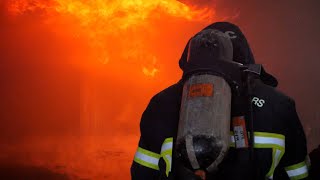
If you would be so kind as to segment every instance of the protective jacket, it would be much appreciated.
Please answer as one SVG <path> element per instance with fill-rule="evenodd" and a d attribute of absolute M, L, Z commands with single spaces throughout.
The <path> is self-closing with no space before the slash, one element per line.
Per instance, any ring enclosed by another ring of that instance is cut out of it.
<path fill-rule="evenodd" d="M 265 72 L 265 78 L 254 79 L 252 90 L 252 96 L 253 138 L 254 150 L 252 155 L 249 149 L 237 149 L 234 145 L 235 139 L 231 129 L 230 134 L 231 146 L 225 158 L 214 175 L 208 177 L 207 179 L 224 179 L 228 180 L 235 179 L 239 180 L 262 179 L 304 179 L 308 177 L 308 167 L 305 160 L 307 155 L 306 140 L 303 129 L 296 111 L 294 100 L 280 92 L 274 86 L 278 85 L 275 78 Z M 146 109 L 143 113 L 140 124 L 140 129 L 141 135 L 138 147 L 131 168 L 131 179 L 182 179 L 177 175 L 181 165 L 174 161 L 174 148 L 178 128 L 179 116 L 184 79 L 183 77 L 179 82 L 160 92 L 151 99 Z M 219 28 L 222 24 L 216 23 L 214 28 L 230 33 L 235 33 L 227 29 Z M 186 48 L 179 63 L 181 68 L 184 69 L 184 59 L 187 49 Z M 253 57 L 248 45 L 245 51 Z M 254 63 L 253 59 L 248 63 Z"/>
<path fill-rule="evenodd" d="M 310 177 L 313 179 L 320 179 L 320 171 L 319 173 L 320 165 L 320 145 L 309 154 L 312 166 L 310 170 Z"/>

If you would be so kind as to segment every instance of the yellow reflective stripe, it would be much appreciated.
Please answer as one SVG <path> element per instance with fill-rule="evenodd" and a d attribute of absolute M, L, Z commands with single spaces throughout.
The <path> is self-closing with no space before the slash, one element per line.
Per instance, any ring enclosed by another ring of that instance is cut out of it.
<path fill-rule="evenodd" d="M 307 165 L 305 161 L 301 162 L 297 164 L 286 167 L 285 168 L 286 171 L 290 179 L 294 180 L 303 179 L 303 178 L 308 177 L 308 169 Z"/>
<path fill-rule="evenodd" d="M 285 137 L 285 136 L 281 134 L 272 133 L 264 132 L 254 132 L 254 135 L 257 136 L 269 137 L 283 139 L 284 141 Z"/>
<path fill-rule="evenodd" d="M 141 165 L 152 169 L 159 170 L 158 164 L 160 157 L 160 155 L 156 153 L 149 151 L 140 147 L 138 147 L 138 149 L 135 155 L 134 160 L 137 163 Z"/>
<path fill-rule="evenodd" d="M 167 154 L 172 155 L 173 139 L 174 138 L 166 138 L 163 143 L 161 149 L 161 156 L 165 155 Z"/>
<path fill-rule="evenodd" d="M 160 157 L 160 155 L 151 151 L 149 151 L 140 147 L 138 147 L 138 152 L 140 152 L 151 157 L 152 157 L 159 159 Z"/>
<path fill-rule="evenodd" d="M 163 143 L 163 144 L 173 142 L 173 138 L 172 137 L 170 138 L 166 138 Z"/>
<path fill-rule="evenodd" d="M 284 154 L 284 151 L 281 149 L 272 148 L 272 162 L 271 167 L 266 175 L 267 178 L 268 176 L 268 179 L 273 179 L 273 175 L 275 170 L 281 159 Z"/>
<path fill-rule="evenodd" d="M 158 165 L 153 164 L 142 160 L 136 157 L 134 159 L 135 162 L 141 165 L 155 170 L 159 170 L 159 169 Z"/>
<path fill-rule="evenodd" d="M 172 160 L 172 153 L 173 143 L 173 139 L 171 136 L 170 138 L 166 138 L 163 143 L 161 149 L 161 156 L 164 160 L 166 164 L 166 174 L 168 178 L 169 175 L 170 170 L 171 172 Z"/>
<path fill-rule="evenodd" d="M 270 148 L 271 146 L 278 149 L 284 149 L 285 147 L 285 136 L 280 134 L 271 133 L 259 132 L 255 132 L 254 135 L 254 146 L 257 148 Z"/>
<path fill-rule="evenodd" d="M 286 167 L 285 168 L 286 171 L 297 169 L 301 167 L 306 166 L 306 165 L 305 161 L 303 161 L 297 164 Z"/>
<path fill-rule="evenodd" d="M 166 175 L 168 178 L 169 174 L 169 173 L 171 170 L 172 156 L 168 155 L 165 155 L 163 158 L 166 164 Z"/>
<path fill-rule="evenodd" d="M 285 145 L 285 136 L 280 134 L 271 133 L 261 132 L 254 132 L 254 147 L 257 148 L 272 148 L 283 149 L 284 151 Z M 231 140 L 230 146 L 233 147 L 234 147 L 235 141 L 234 136 L 232 130 L 230 133 L 230 142 Z"/>
<path fill-rule="evenodd" d="M 272 133 L 266 132 L 254 132 L 254 148 L 271 148 L 272 150 L 272 163 L 270 168 L 266 176 L 269 179 L 273 179 L 273 174 L 275 169 L 279 163 L 285 152 L 285 136 L 281 134 Z M 235 147 L 235 140 L 233 136 L 234 136 L 232 130 L 230 133 L 231 137 L 230 142 L 231 140 L 230 147 Z"/>
<path fill-rule="evenodd" d="M 273 144 L 254 144 L 254 148 L 262 148 L 260 149 L 267 148 L 271 148 L 280 149 L 284 151 L 285 150 L 284 147 Z"/>

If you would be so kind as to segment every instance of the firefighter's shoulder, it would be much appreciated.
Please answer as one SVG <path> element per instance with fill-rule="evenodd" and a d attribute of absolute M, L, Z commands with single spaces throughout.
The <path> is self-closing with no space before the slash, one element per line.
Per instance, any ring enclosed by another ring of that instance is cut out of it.
<path fill-rule="evenodd" d="M 152 98 L 149 104 L 148 119 L 146 120 L 150 123 L 147 124 L 150 126 L 157 127 L 155 131 L 159 131 L 153 133 L 163 136 L 163 138 L 167 137 L 171 137 L 175 134 L 179 119 L 179 114 L 181 101 L 181 97 L 183 85 L 183 84 L 179 82 L 175 84 L 174 84 L 158 93 Z"/>
<path fill-rule="evenodd" d="M 287 104 L 285 105 L 291 106 L 295 104 L 293 98 L 292 98 L 281 91 L 278 88 L 267 85 L 262 82 L 258 80 L 255 83 L 255 85 L 253 95 L 253 101 L 259 99 L 263 99 L 266 104 L 267 102 L 270 106 L 271 105 L 277 106 Z"/>
<path fill-rule="evenodd" d="M 164 104 L 171 103 L 180 102 L 181 98 L 182 91 L 183 85 L 180 81 L 172 85 L 157 93 L 157 94 L 152 97 L 151 101 L 157 102 L 158 104 L 162 106 Z"/>

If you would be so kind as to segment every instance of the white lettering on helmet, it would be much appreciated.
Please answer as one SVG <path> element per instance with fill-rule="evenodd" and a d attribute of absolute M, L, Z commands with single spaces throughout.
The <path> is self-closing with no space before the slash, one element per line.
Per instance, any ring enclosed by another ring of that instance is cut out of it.
<path fill-rule="evenodd" d="M 238 37 L 237 36 L 236 37 L 235 32 L 231 31 L 226 31 L 225 33 L 230 39 L 234 39 Z"/>
<path fill-rule="evenodd" d="M 259 107 L 263 107 L 265 103 L 265 100 L 261 99 L 257 97 L 253 97 L 252 102 L 253 103 L 255 103 L 253 104 Z"/>

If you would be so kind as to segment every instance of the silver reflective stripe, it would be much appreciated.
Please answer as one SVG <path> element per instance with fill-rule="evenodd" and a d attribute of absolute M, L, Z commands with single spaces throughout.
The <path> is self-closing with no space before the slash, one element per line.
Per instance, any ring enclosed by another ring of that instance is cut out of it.
<path fill-rule="evenodd" d="M 140 147 L 138 147 L 138 149 L 135 155 L 134 160 L 137 163 L 141 165 L 152 169 L 159 170 L 158 163 L 159 163 L 160 155 L 156 153 L 149 151 Z"/>
<path fill-rule="evenodd" d="M 254 136 L 254 140 L 255 144 L 267 144 L 278 145 L 282 147 L 285 147 L 285 143 L 284 139 L 277 138 L 273 137 L 266 137 L 258 136 Z"/>
<path fill-rule="evenodd" d="M 272 157 L 273 159 L 271 167 L 269 171 L 266 176 L 267 176 L 269 180 L 272 180 L 273 178 L 274 171 L 277 166 L 278 165 L 283 154 L 284 153 L 280 150 L 278 149 L 274 149 L 273 147 L 273 152 Z"/>
<path fill-rule="evenodd" d="M 171 170 L 172 156 L 168 155 L 165 155 L 165 158 L 169 161 L 167 162 L 171 165 L 168 167 L 169 173 Z"/>
<path fill-rule="evenodd" d="M 161 153 L 162 153 L 168 150 L 172 149 L 173 145 L 173 142 L 167 142 L 163 144 L 161 148 Z"/>
<path fill-rule="evenodd" d="M 169 175 L 170 170 L 171 172 L 172 160 L 172 153 L 173 143 L 173 139 L 172 137 L 170 138 L 166 138 L 163 143 L 161 149 L 161 156 L 165 162 L 166 164 L 166 174 L 168 178 Z"/>
<path fill-rule="evenodd" d="M 274 158 L 275 167 L 277 167 L 278 163 L 279 164 L 281 156 L 281 150 L 278 150 L 277 148 Z"/>
<path fill-rule="evenodd" d="M 268 148 L 272 149 L 272 164 L 267 174 L 266 175 L 267 179 L 273 179 L 274 170 L 275 170 L 285 152 L 285 136 L 281 134 L 272 133 L 266 132 L 254 132 L 254 148 Z M 231 143 L 230 147 L 235 147 L 235 139 L 233 134 L 231 131 L 231 135 L 230 139 Z"/>
<path fill-rule="evenodd" d="M 255 147 L 259 148 L 263 148 L 264 145 L 267 148 L 273 148 L 270 146 L 278 146 L 284 148 L 285 148 L 285 141 L 284 137 L 281 137 L 283 135 L 275 135 L 280 137 L 271 137 L 273 136 L 273 133 L 267 133 L 259 132 L 255 132 L 254 141 Z M 233 145 L 235 143 L 235 139 L 233 134 L 231 131 L 230 140 Z"/>
<path fill-rule="evenodd" d="M 303 174 L 308 173 L 308 171 L 307 166 L 304 166 L 297 169 L 293 170 L 291 170 L 287 171 L 288 176 L 291 177 L 298 176 Z"/>
<path fill-rule="evenodd" d="M 150 163 L 154 165 L 158 165 L 159 159 L 154 157 L 149 156 L 145 154 L 138 152 L 136 152 L 135 157 L 146 162 Z"/>
<path fill-rule="evenodd" d="M 306 177 L 308 177 L 308 169 L 307 165 L 305 161 L 304 161 L 302 162 L 301 162 L 297 164 L 287 167 L 285 169 L 287 173 L 290 178 L 290 179 L 294 179 L 294 180 L 298 179 L 302 179 Z"/>

